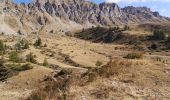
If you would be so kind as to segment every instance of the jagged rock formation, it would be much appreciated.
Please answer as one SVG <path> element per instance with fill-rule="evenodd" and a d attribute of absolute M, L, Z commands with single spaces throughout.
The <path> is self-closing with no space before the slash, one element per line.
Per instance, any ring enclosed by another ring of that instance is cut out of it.
<path fill-rule="evenodd" d="M 49 31 L 53 29 L 60 29 L 57 31 L 67 31 L 71 29 L 86 27 L 89 27 L 93 25 L 97 25 L 110 26 L 117 24 L 119 25 L 122 24 L 131 24 L 133 23 L 138 24 L 150 22 L 169 22 L 169 18 L 164 17 L 158 14 L 160 13 L 156 12 L 152 12 L 149 8 L 143 7 L 126 7 L 121 9 L 117 4 L 113 3 L 102 3 L 98 5 L 94 3 L 88 1 L 82 0 L 34 0 L 33 3 L 27 4 L 21 3 L 23 4 L 18 5 L 13 3 L 8 2 L 7 4 L 7 1 L 4 8 L 3 6 L 3 12 L 10 16 L 9 17 L 13 16 L 17 23 L 19 28 L 15 28 L 15 31 L 20 29 L 27 30 L 26 32 L 30 32 L 34 30 L 39 30 L 43 31 L 44 28 L 49 28 L 48 32 Z M 65 28 L 62 27 L 67 27 Z"/>
<path fill-rule="evenodd" d="M 149 8 L 143 7 L 126 7 L 121 9 L 117 4 L 113 3 L 102 3 L 98 5 L 94 3 L 82 0 L 47 0 L 46 2 L 42 1 L 36 0 L 35 3 L 38 8 L 43 11 L 45 9 L 46 12 L 48 12 L 48 14 L 62 18 L 74 21 L 78 23 L 84 23 L 88 22 L 94 24 L 108 25 L 119 24 L 135 23 L 139 23 L 157 21 L 167 21 L 167 18 L 160 16 L 158 12 L 152 12 Z"/>

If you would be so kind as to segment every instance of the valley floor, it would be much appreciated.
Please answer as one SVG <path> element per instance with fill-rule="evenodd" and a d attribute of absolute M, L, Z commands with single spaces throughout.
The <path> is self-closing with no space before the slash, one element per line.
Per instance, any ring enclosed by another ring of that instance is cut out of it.
<path fill-rule="evenodd" d="M 97 62 L 101 62 L 101 66 L 106 65 L 110 61 L 116 61 L 123 66 L 120 71 L 118 70 L 119 75 L 114 75 L 107 78 L 97 77 L 93 82 L 85 84 L 84 86 L 77 86 L 75 85 L 71 86 L 70 93 L 73 97 L 70 99 L 77 100 L 135 100 L 139 99 L 140 100 L 169 100 L 170 98 L 170 51 L 164 52 L 165 51 L 155 52 L 145 52 L 143 59 L 128 59 L 122 58 L 133 51 L 130 46 L 124 45 L 112 44 L 94 43 L 87 41 L 81 40 L 73 37 L 69 37 L 55 34 L 51 35 L 40 35 L 42 40 L 43 44 L 47 44 L 47 47 L 37 49 L 32 46 L 28 49 L 22 52 L 22 56 L 23 56 L 31 52 L 36 55 L 36 59 L 39 65 L 34 65 L 33 64 L 34 68 L 30 70 L 21 72 L 17 75 L 7 79 L 7 81 L 0 83 L 0 100 L 17 100 L 28 97 L 32 92 L 38 88 L 45 76 L 50 76 L 57 68 L 66 69 L 72 69 L 74 73 L 78 74 L 85 73 L 89 68 L 93 68 L 100 67 L 96 65 Z M 11 36 L 6 38 L 8 45 L 12 45 L 16 42 Z M 41 66 L 45 58 L 48 60 L 49 68 Z M 30 36 L 27 38 L 31 44 L 35 42 L 35 36 Z M 131 66 L 128 66 L 129 62 Z"/>

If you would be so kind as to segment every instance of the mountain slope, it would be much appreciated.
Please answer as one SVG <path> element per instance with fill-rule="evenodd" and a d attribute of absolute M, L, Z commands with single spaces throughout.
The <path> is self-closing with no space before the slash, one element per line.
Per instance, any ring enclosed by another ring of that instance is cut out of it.
<path fill-rule="evenodd" d="M 52 31 L 57 32 L 61 32 L 61 33 L 69 31 L 93 26 L 94 25 L 111 26 L 115 25 L 130 24 L 153 23 L 151 22 L 169 22 L 169 18 L 164 17 L 158 14 L 160 13 L 156 12 L 152 12 L 149 8 L 143 7 L 126 7 L 121 9 L 117 4 L 113 3 L 103 3 L 99 4 L 99 5 L 88 1 L 82 0 L 34 0 L 34 2 L 27 5 L 23 3 L 19 5 L 19 4 L 10 3 L 10 2 L 7 3 L 2 6 L 2 10 L 5 14 L 7 16 L 12 16 L 16 21 L 16 25 L 20 26 L 16 28 L 15 29 L 14 27 L 15 31 L 20 30 L 24 33 L 39 32 L 39 31 L 48 33 Z M 7 22 L 8 25 L 12 22 Z"/>

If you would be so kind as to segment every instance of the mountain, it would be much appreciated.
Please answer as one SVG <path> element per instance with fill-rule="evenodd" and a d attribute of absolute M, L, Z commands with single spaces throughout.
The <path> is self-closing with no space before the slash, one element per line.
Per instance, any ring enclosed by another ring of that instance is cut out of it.
<path fill-rule="evenodd" d="M 131 6 L 123 8 L 120 8 L 117 4 L 113 3 L 106 3 L 96 4 L 88 1 L 82 0 L 34 0 L 33 3 L 27 4 L 22 3 L 20 4 L 15 4 L 8 1 L 10 0 L 6 0 L 6 2 L 5 3 L 1 3 L 2 15 L 6 17 L 4 17 L 5 23 L 12 27 L 15 32 L 19 30 L 23 31 L 23 33 L 28 33 L 40 31 L 46 32 L 53 32 L 51 31 L 60 32 L 66 32 L 74 29 L 74 30 L 82 28 L 90 27 L 95 25 L 110 26 L 116 25 L 131 24 L 138 24 L 156 22 L 170 22 L 169 18 L 164 17 L 162 16 L 157 12 L 152 12 L 149 8 L 143 7 L 133 7 Z"/>

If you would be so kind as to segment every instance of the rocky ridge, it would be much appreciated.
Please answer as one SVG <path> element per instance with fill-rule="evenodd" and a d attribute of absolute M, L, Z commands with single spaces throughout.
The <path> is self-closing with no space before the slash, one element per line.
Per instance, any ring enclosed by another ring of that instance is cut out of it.
<path fill-rule="evenodd" d="M 14 30 L 15 28 L 15 31 L 20 29 L 25 30 L 29 33 L 35 31 L 45 31 L 45 30 L 42 29 L 48 29 L 46 31 L 50 31 L 53 29 L 58 29 L 57 31 L 63 32 L 78 28 L 89 27 L 96 25 L 109 26 L 127 24 L 137 24 L 155 22 L 169 22 L 169 18 L 164 17 L 162 16 L 157 12 L 152 12 L 149 8 L 143 7 L 133 7 L 131 6 L 123 8 L 120 8 L 117 4 L 113 3 L 106 3 L 96 4 L 88 1 L 82 0 L 34 0 L 33 3 L 25 4 L 23 3 L 19 4 L 11 3 L 6 1 L 5 5 L 1 7 L 4 13 L 5 13 L 7 17 L 5 17 L 6 21 L 11 21 L 11 19 L 16 24 Z"/>

